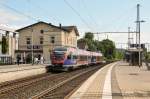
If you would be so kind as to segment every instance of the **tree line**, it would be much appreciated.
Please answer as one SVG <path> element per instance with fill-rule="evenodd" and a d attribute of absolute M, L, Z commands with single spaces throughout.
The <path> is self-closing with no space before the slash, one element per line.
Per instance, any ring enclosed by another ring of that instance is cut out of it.
<path fill-rule="evenodd" d="M 116 47 L 113 41 L 108 39 L 105 39 L 101 41 L 95 40 L 94 41 L 94 37 L 93 33 L 89 32 L 85 33 L 84 37 L 80 39 L 77 41 L 78 45 L 80 45 L 80 43 L 84 44 L 84 46 L 88 47 L 84 49 L 87 49 L 85 50 L 96 51 L 101 51 L 106 59 L 117 59 L 115 58 L 119 59 L 123 58 L 123 53 L 121 52 L 116 51 Z"/>

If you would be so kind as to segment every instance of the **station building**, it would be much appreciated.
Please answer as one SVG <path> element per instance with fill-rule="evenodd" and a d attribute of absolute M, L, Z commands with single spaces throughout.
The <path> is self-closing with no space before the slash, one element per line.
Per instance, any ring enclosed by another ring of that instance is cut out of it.
<path fill-rule="evenodd" d="M 76 26 L 62 26 L 60 23 L 59 26 L 52 25 L 51 23 L 41 22 L 37 22 L 37 23 L 27 26 L 17 30 L 15 31 L 19 33 L 18 46 L 18 50 L 14 51 L 16 52 L 16 58 L 19 54 L 22 60 L 24 59 L 27 63 L 30 60 L 32 60 L 32 51 L 33 53 L 33 57 L 44 57 L 45 63 L 50 63 L 50 53 L 54 48 L 63 46 L 64 47 L 77 47 L 77 39 L 79 35 L 79 33 Z M 33 49 L 32 47 L 33 45 Z"/>

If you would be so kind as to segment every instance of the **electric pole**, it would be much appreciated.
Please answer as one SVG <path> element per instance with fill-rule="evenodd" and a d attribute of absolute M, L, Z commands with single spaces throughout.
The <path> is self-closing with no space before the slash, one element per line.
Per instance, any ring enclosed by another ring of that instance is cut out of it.
<path fill-rule="evenodd" d="M 136 24 L 137 22 L 136 27 L 136 43 L 138 46 L 137 47 L 139 50 L 139 68 L 141 65 L 141 40 L 140 42 L 141 38 L 141 33 L 140 35 L 141 29 L 140 30 L 141 27 L 140 26 L 141 22 L 145 22 L 146 21 L 140 20 L 140 4 L 137 4 L 137 19 Z"/>
<path fill-rule="evenodd" d="M 130 27 L 128 27 L 128 50 L 130 47 Z"/>

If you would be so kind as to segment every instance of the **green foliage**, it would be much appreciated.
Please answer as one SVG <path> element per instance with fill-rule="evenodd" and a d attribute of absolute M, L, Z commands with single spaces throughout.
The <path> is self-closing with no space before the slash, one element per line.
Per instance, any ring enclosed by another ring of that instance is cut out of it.
<path fill-rule="evenodd" d="M 85 34 L 84 38 L 79 39 L 78 42 L 79 43 L 83 43 L 88 46 L 88 50 L 95 51 L 97 51 L 97 47 L 95 46 L 94 42 L 93 38 L 94 40 L 94 36 L 93 33 L 89 32 L 85 33 Z"/>
<path fill-rule="evenodd" d="M 115 45 L 116 44 L 112 43 L 114 42 L 108 39 L 106 39 L 102 41 L 101 42 L 103 46 L 103 51 L 102 51 L 104 56 L 108 59 L 114 59 L 115 57 L 115 52 L 116 54 L 115 48 L 116 50 Z"/>
<path fill-rule="evenodd" d="M 3 36 L 2 39 L 2 53 L 5 54 L 7 53 L 8 49 L 8 44 L 7 40 L 5 36 Z"/>
<path fill-rule="evenodd" d="M 119 59 L 123 59 L 124 55 L 123 52 L 116 51 L 116 55 L 115 58 L 121 60 Z"/>
<path fill-rule="evenodd" d="M 92 41 L 94 38 L 94 37 L 93 33 L 89 32 L 87 32 L 86 34 L 85 32 L 85 37 L 84 38 Z"/>
<path fill-rule="evenodd" d="M 93 40 L 87 40 L 88 50 L 95 51 L 97 51 L 97 47 L 95 45 Z"/>
<path fill-rule="evenodd" d="M 94 40 L 94 36 L 93 33 L 89 32 L 85 33 L 85 34 L 84 38 L 82 38 L 78 40 L 78 43 L 81 42 L 83 43 L 84 41 L 84 44 L 88 45 L 88 50 L 95 51 L 101 51 L 106 59 L 114 59 L 116 55 L 115 46 L 115 44 L 113 43 L 114 42 L 108 39 L 106 39 L 102 41 Z"/>
<path fill-rule="evenodd" d="M 82 38 L 78 40 L 77 43 L 81 42 L 86 44 L 86 39 Z"/>

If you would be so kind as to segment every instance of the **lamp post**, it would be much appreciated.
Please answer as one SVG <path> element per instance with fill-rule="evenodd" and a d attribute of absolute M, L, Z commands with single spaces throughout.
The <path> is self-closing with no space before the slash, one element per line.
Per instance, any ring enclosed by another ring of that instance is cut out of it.
<path fill-rule="evenodd" d="M 32 66 L 34 63 L 34 53 L 33 49 L 34 51 L 33 46 L 33 28 L 29 27 L 31 28 L 31 35 L 32 41 L 31 45 L 32 49 L 31 47 L 32 60 Z"/>

